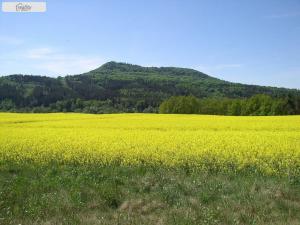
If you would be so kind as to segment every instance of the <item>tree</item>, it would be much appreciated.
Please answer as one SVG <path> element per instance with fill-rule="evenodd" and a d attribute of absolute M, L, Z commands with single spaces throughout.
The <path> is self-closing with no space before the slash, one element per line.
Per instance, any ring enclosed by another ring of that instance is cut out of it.
<path fill-rule="evenodd" d="M 196 97 L 192 96 L 174 96 L 166 100 L 160 105 L 159 110 L 160 113 L 165 113 L 184 114 L 195 114 L 199 112 L 199 105 L 200 107 L 199 101 Z"/>
<path fill-rule="evenodd" d="M 0 104 L 0 110 L 4 111 L 8 111 L 13 110 L 17 107 L 16 106 L 12 100 L 10 99 L 5 99 L 1 101 Z"/>

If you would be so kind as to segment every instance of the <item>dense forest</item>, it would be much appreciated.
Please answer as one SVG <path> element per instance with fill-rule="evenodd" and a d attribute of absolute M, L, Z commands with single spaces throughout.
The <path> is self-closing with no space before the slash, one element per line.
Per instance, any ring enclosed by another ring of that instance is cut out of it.
<path fill-rule="evenodd" d="M 144 67 L 123 63 L 109 62 L 94 70 L 83 74 L 77 75 L 53 78 L 43 76 L 21 75 L 13 75 L 0 77 L 0 110 L 5 111 L 28 112 L 75 112 L 98 113 L 129 112 L 158 112 L 161 103 L 173 96 L 194 96 L 197 100 L 201 99 L 200 103 L 206 105 L 206 111 L 202 105 L 200 112 L 198 108 L 197 113 L 216 114 L 232 114 L 227 111 L 216 110 L 213 106 L 208 109 L 210 105 L 221 105 L 231 102 L 229 105 L 244 105 L 244 102 L 254 101 L 252 97 L 256 95 L 267 95 L 263 98 L 269 98 L 276 102 L 283 107 L 288 106 L 283 114 L 295 114 L 300 112 L 296 109 L 299 102 L 300 94 L 299 90 L 233 83 L 214 78 L 198 71 L 191 69 L 168 67 Z M 245 113 L 248 114 L 258 114 L 256 113 Z M 275 106 L 271 109 L 275 110 Z M 254 99 L 263 97 L 261 96 Z M 246 114 L 241 112 L 242 115 Z"/>

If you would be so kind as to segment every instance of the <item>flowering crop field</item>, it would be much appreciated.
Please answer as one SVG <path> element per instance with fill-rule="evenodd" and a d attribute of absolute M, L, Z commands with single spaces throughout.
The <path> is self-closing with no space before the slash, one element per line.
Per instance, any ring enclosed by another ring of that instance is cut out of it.
<path fill-rule="evenodd" d="M 100 115 L 78 114 L 32 114 L 0 113 L 0 159 L 1 163 L 10 161 L 17 162 L 31 162 L 43 164 L 51 162 L 87 164 L 99 164 L 103 165 L 110 164 L 133 165 L 144 164 L 156 166 L 199 168 L 206 170 L 232 170 L 236 171 L 247 169 L 261 172 L 265 174 L 278 175 L 300 174 L 300 116 L 268 117 L 241 117 L 219 116 L 143 114 L 112 114 Z"/>

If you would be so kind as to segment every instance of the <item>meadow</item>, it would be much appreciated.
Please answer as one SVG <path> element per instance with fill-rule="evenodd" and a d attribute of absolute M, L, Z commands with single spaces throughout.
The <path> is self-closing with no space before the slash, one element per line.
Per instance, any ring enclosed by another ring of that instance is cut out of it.
<path fill-rule="evenodd" d="M 32 114 L 0 113 L 0 224 L 94 224 L 198 224 L 200 220 L 202 224 L 299 224 L 300 196 L 300 116 L 256 117 L 209 116 L 195 115 L 127 114 L 106 114 L 100 115 L 78 114 Z M 232 206 L 236 212 L 228 211 Z"/>

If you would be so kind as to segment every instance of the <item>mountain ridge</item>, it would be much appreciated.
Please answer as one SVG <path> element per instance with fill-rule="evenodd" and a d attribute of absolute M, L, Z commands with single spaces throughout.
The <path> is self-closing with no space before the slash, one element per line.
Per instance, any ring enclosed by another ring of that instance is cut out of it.
<path fill-rule="evenodd" d="M 250 86 L 257 86 L 269 88 L 274 88 L 291 90 L 300 91 L 300 89 L 296 88 L 280 87 L 279 86 L 252 84 L 245 84 L 245 83 L 229 81 L 218 78 L 204 73 L 195 69 L 183 67 L 165 66 L 158 67 L 156 66 L 142 66 L 135 64 L 128 63 L 122 62 L 110 61 L 103 64 L 97 68 L 84 73 L 76 74 L 61 76 L 53 77 L 45 75 L 27 74 L 13 74 L 0 76 L 0 78 L 20 76 L 37 77 L 42 77 L 46 78 L 55 79 L 63 77 L 70 77 L 86 75 L 90 75 L 90 73 L 101 72 L 118 69 L 123 72 L 132 72 L 132 70 L 127 71 L 123 69 L 123 70 L 119 69 L 128 66 L 132 67 L 136 69 L 134 72 L 138 72 L 136 71 L 141 70 L 147 72 L 150 70 L 158 71 L 162 71 L 172 69 L 190 71 L 203 77 L 212 79 L 227 83 L 243 85 Z"/>
<path fill-rule="evenodd" d="M 49 107 L 57 102 L 78 99 L 85 101 L 92 101 L 108 102 L 113 107 L 124 109 L 123 111 L 142 111 L 148 108 L 152 108 L 157 109 L 160 103 L 164 100 L 172 96 L 187 95 L 191 95 L 201 98 L 206 98 L 210 97 L 217 98 L 248 98 L 254 95 L 261 94 L 265 94 L 275 97 L 284 97 L 288 95 L 299 96 L 300 90 L 294 89 L 253 85 L 235 83 L 219 79 L 193 69 L 173 67 L 144 67 L 127 63 L 121 63 L 110 61 L 95 69 L 85 73 L 54 78 L 45 76 L 23 75 L 19 74 L 0 77 L 0 103 L 9 101 L 15 108 Z"/>

